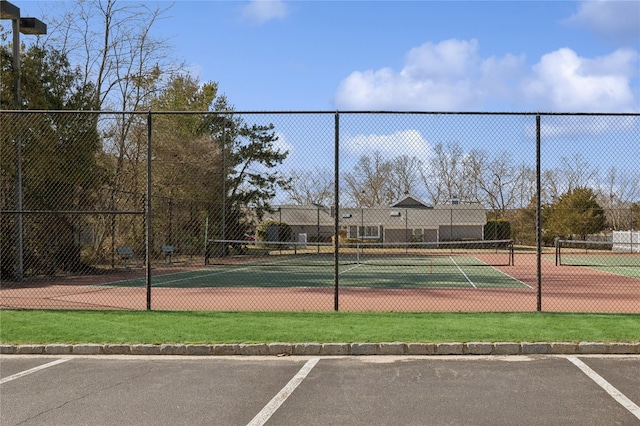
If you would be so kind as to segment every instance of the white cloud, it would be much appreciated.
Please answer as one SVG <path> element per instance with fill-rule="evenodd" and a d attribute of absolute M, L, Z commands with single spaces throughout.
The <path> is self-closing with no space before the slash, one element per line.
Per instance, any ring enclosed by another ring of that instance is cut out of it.
<path fill-rule="evenodd" d="M 288 152 L 289 155 L 292 155 L 294 151 L 294 147 L 288 140 L 285 134 L 281 132 L 275 132 L 275 135 L 277 138 L 273 143 L 274 148 L 280 152 Z"/>
<path fill-rule="evenodd" d="M 590 137 L 607 134 L 611 132 L 622 132 L 632 134 L 637 134 L 640 130 L 640 119 L 633 116 L 588 116 L 564 116 L 559 120 L 545 120 L 541 125 L 541 136 L 543 140 L 548 140 L 556 138 L 577 137 L 585 136 Z M 525 124 L 525 133 L 529 139 L 535 139 L 536 135 L 536 127 L 534 123 Z"/>
<path fill-rule="evenodd" d="M 404 68 L 399 73 L 387 67 L 377 71 L 355 71 L 341 83 L 335 98 L 336 105 L 341 109 L 444 110 L 467 110 L 481 107 L 494 90 L 502 90 L 500 81 L 508 80 L 522 68 L 525 58 L 509 55 L 502 58 L 491 57 L 484 59 L 477 54 L 478 44 L 476 40 L 468 41 L 452 39 L 435 44 L 429 42 L 407 52 Z"/>
<path fill-rule="evenodd" d="M 288 8 L 284 1 L 280 0 L 251 0 L 242 10 L 242 14 L 244 18 L 259 24 L 275 19 L 284 19 L 288 13 Z"/>
<path fill-rule="evenodd" d="M 580 3 L 578 11 L 573 15 L 562 22 L 572 26 L 586 28 L 592 31 L 599 37 L 608 41 L 620 43 L 632 43 L 640 38 L 640 2 L 634 0 L 630 1 L 610 0 L 591 0 Z"/>
<path fill-rule="evenodd" d="M 431 147 L 418 130 L 409 129 L 389 134 L 362 134 L 349 136 L 345 136 L 343 142 L 346 149 L 349 153 L 357 157 L 374 152 L 379 152 L 383 157 L 388 158 L 395 157 L 403 153 L 409 153 L 423 161 L 427 160 L 431 155 Z"/>
<path fill-rule="evenodd" d="M 637 109 L 637 101 L 629 83 L 638 60 L 638 53 L 630 49 L 620 49 L 606 56 L 592 59 L 580 57 L 571 49 L 563 48 L 543 56 L 539 62 L 533 66 L 531 76 L 523 81 L 522 93 L 528 102 L 555 111 L 586 112 L 628 112 Z"/>
<path fill-rule="evenodd" d="M 344 110 L 399 110 L 446 111 L 491 110 L 492 105 L 510 105 L 509 109 L 525 111 L 600 112 L 621 112 L 638 111 L 640 99 L 632 84 L 638 73 L 638 51 L 629 48 L 619 49 L 604 57 L 584 58 L 566 47 L 542 56 L 537 64 L 527 68 L 524 57 L 508 54 L 501 57 L 481 57 L 478 52 L 478 42 L 450 39 L 436 44 L 426 43 L 409 51 L 402 69 L 398 73 L 390 68 L 353 72 L 340 83 L 335 98 L 336 108 Z"/>
<path fill-rule="evenodd" d="M 463 77 L 469 67 L 475 67 L 479 59 L 476 53 L 478 49 L 478 44 L 477 40 L 473 39 L 469 41 L 450 39 L 437 44 L 428 42 L 419 47 L 411 49 L 406 56 L 406 64 L 401 73 L 402 77 L 412 78 L 421 80 L 426 79 L 447 79 L 453 77 Z"/>

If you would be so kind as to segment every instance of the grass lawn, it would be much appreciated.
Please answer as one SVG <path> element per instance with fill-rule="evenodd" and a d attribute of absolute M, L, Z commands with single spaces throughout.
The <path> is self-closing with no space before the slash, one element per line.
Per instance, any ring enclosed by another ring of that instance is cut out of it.
<path fill-rule="evenodd" d="M 501 341 L 520 342 L 554 341 L 577 342 L 581 341 L 600 342 L 640 342 L 640 315 L 539 313 L 347 313 L 325 312 L 238 312 L 114 311 L 0 310 L 0 340 L 1 344 L 92 343 L 122 343 L 126 344 L 145 343 L 195 343 L 322 342 L 467 342 L 474 341 L 497 342 Z"/>

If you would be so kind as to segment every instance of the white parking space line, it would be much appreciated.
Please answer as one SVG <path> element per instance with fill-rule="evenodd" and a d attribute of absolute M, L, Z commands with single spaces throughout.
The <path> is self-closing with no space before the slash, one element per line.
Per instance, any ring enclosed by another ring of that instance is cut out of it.
<path fill-rule="evenodd" d="M 640 407 L 628 398 L 588 366 L 584 362 L 577 358 L 572 356 L 566 358 L 575 365 L 619 403 L 640 420 Z"/>
<path fill-rule="evenodd" d="M 274 396 L 271 400 L 251 421 L 247 426 L 261 426 L 265 424 L 275 412 L 286 400 L 303 380 L 317 363 L 320 358 L 311 358 L 301 369 L 282 389 L 279 393 Z"/>
<path fill-rule="evenodd" d="M 58 360 L 35 367 L 28 370 L 23 371 L 4 378 L 0 379 L 0 384 L 3 384 L 7 382 L 12 381 L 25 376 L 47 368 L 66 362 L 71 360 L 71 358 L 58 359 Z"/>

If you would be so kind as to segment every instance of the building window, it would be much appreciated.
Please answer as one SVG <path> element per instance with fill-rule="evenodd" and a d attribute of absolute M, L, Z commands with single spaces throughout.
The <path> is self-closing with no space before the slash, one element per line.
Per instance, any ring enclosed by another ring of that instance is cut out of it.
<path fill-rule="evenodd" d="M 348 238 L 373 239 L 380 239 L 380 226 L 363 226 L 349 225 L 348 228 Z"/>
<path fill-rule="evenodd" d="M 358 236 L 359 238 L 368 239 L 366 238 L 374 239 L 378 239 L 380 234 L 379 231 L 379 227 L 377 226 L 358 226 Z"/>

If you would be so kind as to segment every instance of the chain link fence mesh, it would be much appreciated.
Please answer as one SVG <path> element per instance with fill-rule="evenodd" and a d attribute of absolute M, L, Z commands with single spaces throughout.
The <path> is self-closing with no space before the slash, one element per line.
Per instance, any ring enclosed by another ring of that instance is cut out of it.
<path fill-rule="evenodd" d="M 640 114 L 393 113 L 343 112 L 119 112 L 1 111 L 0 116 L 1 139 L 0 210 L 1 307 L 13 308 L 251 310 L 519 311 L 640 312 L 640 265 L 638 236 L 640 225 Z"/>

